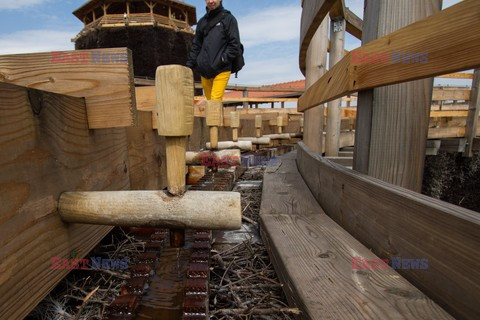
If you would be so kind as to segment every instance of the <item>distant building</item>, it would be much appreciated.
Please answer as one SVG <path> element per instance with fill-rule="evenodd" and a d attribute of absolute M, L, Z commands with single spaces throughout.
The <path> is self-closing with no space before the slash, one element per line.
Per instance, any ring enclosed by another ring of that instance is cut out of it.
<path fill-rule="evenodd" d="M 137 0 L 120 1 L 116 0 L 90 0 L 72 13 L 85 24 L 83 29 L 73 40 L 76 50 L 118 47 L 127 47 L 133 51 L 134 77 L 143 77 L 154 78 L 156 67 L 160 65 L 171 64 L 178 64 L 185 65 L 194 35 L 192 26 L 196 24 L 196 8 L 181 1 L 169 0 L 153 0 L 149 1 Z"/>

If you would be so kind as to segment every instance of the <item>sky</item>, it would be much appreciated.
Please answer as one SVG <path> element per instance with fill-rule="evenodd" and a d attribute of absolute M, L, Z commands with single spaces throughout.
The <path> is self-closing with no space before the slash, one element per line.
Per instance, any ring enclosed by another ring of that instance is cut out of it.
<path fill-rule="evenodd" d="M 246 66 L 238 73 L 238 78 L 232 77 L 229 84 L 250 85 L 271 84 L 299 80 L 304 78 L 299 69 L 298 57 L 301 10 L 300 0 L 223 0 L 224 6 L 236 16 L 239 25 L 241 40 L 245 48 L 245 55 Z M 70 40 L 82 29 L 83 23 L 73 16 L 72 12 L 86 2 L 86 0 L 0 0 L 0 54 L 58 51 L 63 50 L 74 50 L 74 45 Z M 345 0 L 346 6 L 360 17 L 363 17 L 363 0 Z M 205 13 L 205 0 L 184 0 L 189 4 L 197 7 L 197 20 Z M 360 41 L 347 34 L 346 39 L 346 49 L 351 50 L 361 46 Z M 435 84 L 468 85 L 468 81 L 462 80 L 447 80 L 443 79 Z M 444 8 L 461 0 L 444 0 Z"/>

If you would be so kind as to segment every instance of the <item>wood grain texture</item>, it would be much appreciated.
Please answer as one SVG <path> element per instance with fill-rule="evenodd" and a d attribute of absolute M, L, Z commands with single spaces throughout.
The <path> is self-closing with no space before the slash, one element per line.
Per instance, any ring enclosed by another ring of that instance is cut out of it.
<path fill-rule="evenodd" d="M 329 19 L 327 15 L 321 23 L 313 37 L 307 51 L 306 58 L 306 88 L 310 87 L 325 74 L 327 67 L 327 48 L 329 43 L 328 40 L 328 23 Z M 307 145 L 318 152 L 321 153 L 324 148 L 323 140 L 322 136 L 324 128 L 323 129 L 324 117 L 324 104 L 320 104 L 311 110 L 305 112 L 304 120 L 304 140 Z"/>
<path fill-rule="evenodd" d="M 392 269 L 380 270 L 352 270 L 351 257 L 360 257 L 368 260 L 377 258 L 374 254 L 327 216 L 317 202 L 298 172 L 294 154 L 288 154 L 277 159 L 278 165 L 268 167 L 264 177 L 261 210 L 261 226 L 262 236 L 271 255 L 272 261 L 282 283 L 288 300 L 303 311 L 300 319 L 452 319 L 442 309 Z"/>
<path fill-rule="evenodd" d="M 473 0 L 465 0 L 426 19 L 411 24 L 363 46 L 347 54 L 343 60 L 320 79 L 301 96 L 299 100 L 298 111 L 304 111 L 317 105 L 357 91 L 409 81 L 480 67 L 480 17 L 478 13 L 480 9 L 480 2 Z M 399 52 L 411 53 L 428 53 L 428 63 L 352 63 L 351 58 L 352 54 L 359 52 L 363 54 Z M 466 28 L 472 32 L 465 33 Z M 444 41 L 444 39 L 451 39 L 451 41 Z M 456 36 L 462 33 L 462 37 Z"/>
<path fill-rule="evenodd" d="M 123 190 L 129 188 L 129 167 L 125 129 L 104 129 L 92 131 L 88 128 L 85 100 L 21 87 L 0 82 L 0 169 L 0 269 L 0 319 L 22 319 L 70 270 L 52 270 L 50 258 L 58 256 L 66 259 L 75 251 L 78 257 L 83 257 L 110 231 L 110 227 L 64 224 L 57 213 L 57 200 L 62 192 L 81 190 Z"/>
<path fill-rule="evenodd" d="M 303 7 L 301 20 L 300 35 L 300 46 L 299 61 L 300 69 L 304 75 L 306 75 L 307 63 L 307 52 L 313 38 L 319 27 L 337 0 L 304 0 L 302 7 Z"/>
<path fill-rule="evenodd" d="M 167 65 L 158 67 L 156 71 L 156 100 L 157 102 L 156 109 L 158 124 L 158 133 L 162 136 L 178 137 L 191 135 L 193 131 L 193 122 L 194 114 L 193 105 L 194 101 L 193 78 L 193 74 L 191 69 L 180 65 Z"/>
<path fill-rule="evenodd" d="M 110 49 L 81 50 L 71 51 L 8 55 L 0 56 L 0 81 L 30 88 L 77 97 L 85 98 L 88 116 L 88 124 L 90 129 L 121 127 L 128 127 L 136 124 L 136 104 L 134 87 L 133 68 L 131 51 L 126 48 L 114 48 Z M 61 57 L 69 57 L 71 62 L 64 62 Z"/>
<path fill-rule="evenodd" d="M 430 297 L 453 316 L 466 319 L 478 319 L 480 315 L 479 294 L 480 290 L 480 270 L 477 255 L 480 244 L 480 218 L 478 213 L 428 197 L 359 173 L 319 157 L 303 143 L 299 143 L 297 150 L 297 162 L 300 173 L 321 206 L 330 217 L 364 245 L 381 258 L 399 257 L 417 259 L 428 259 L 428 270 L 399 270 L 400 274 Z"/>

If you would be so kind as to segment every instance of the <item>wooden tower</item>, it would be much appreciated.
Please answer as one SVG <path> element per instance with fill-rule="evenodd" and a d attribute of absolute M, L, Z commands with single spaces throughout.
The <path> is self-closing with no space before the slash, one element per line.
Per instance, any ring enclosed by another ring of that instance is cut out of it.
<path fill-rule="evenodd" d="M 134 72 L 136 77 L 143 77 L 154 78 L 156 67 L 160 65 L 173 64 L 185 65 L 195 31 L 190 27 L 196 24 L 196 8 L 181 1 L 167 0 L 153 0 L 149 1 L 135 0 L 118 1 L 114 0 L 90 0 L 72 13 L 84 23 L 84 29 L 73 39 L 76 50 L 87 49 L 122 47 L 127 47 L 133 51 Z"/>

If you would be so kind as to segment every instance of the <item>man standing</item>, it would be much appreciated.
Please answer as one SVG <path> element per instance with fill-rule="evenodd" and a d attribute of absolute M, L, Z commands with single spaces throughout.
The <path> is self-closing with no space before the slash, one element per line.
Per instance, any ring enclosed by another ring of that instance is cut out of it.
<path fill-rule="evenodd" d="M 202 84 L 207 100 L 222 100 L 229 79 L 231 74 L 233 60 L 241 53 L 240 39 L 237 21 L 231 13 L 223 8 L 222 0 L 205 0 L 207 7 L 207 13 L 198 21 L 196 32 L 186 65 L 192 69 L 196 67 L 200 71 Z"/>

